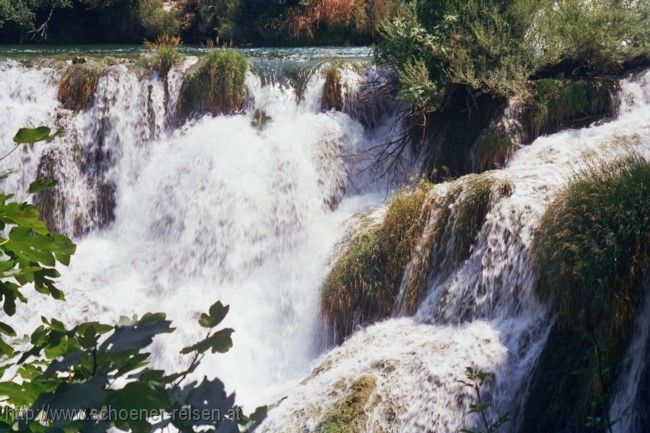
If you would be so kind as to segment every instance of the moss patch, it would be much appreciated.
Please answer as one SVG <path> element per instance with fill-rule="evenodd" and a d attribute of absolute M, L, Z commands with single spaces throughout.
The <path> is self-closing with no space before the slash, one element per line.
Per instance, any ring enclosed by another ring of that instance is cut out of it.
<path fill-rule="evenodd" d="M 616 368 L 622 358 L 629 339 L 640 296 L 640 282 L 650 263 L 650 166 L 648 162 L 633 157 L 578 176 L 548 209 L 533 247 L 538 267 L 537 296 L 551 304 L 558 319 L 533 376 L 524 412 L 522 432 L 538 432 L 559 431 L 567 425 L 584 425 L 588 416 L 602 416 L 605 412 Z M 613 418 L 621 414 L 611 414 Z"/>
<path fill-rule="evenodd" d="M 326 111 L 332 109 L 340 111 L 343 107 L 343 99 L 341 77 L 340 69 L 335 65 L 330 65 L 325 72 L 325 80 L 322 98 L 322 109 Z"/>
<path fill-rule="evenodd" d="M 241 109 L 245 101 L 245 78 L 249 65 L 248 59 L 242 54 L 233 50 L 213 49 L 187 72 L 181 87 L 179 102 L 179 112 L 185 117 L 210 113 L 215 115 L 232 113 Z"/>
<path fill-rule="evenodd" d="M 616 83 L 612 81 L 590 80 L 564 80 L 542 79 L 534 82 L 532 86 L 532 94 L 525 109 L 523 121 L 527 128 L 530 140 L 542 134 L 552 133 L 567 127 L 581 127 L 612 113 L 612 99 L 611 94 L 616 90 Z"/>
<path fill-rule="evenodd" d="M 398 294 L 405 267 L 413 250 L 420 238 L 426 221 L 422 216 L 422 208 L 431 185 L 423 181 L 414 192 L 405 192 L 397 194 L 390 204 L 382 223 L 362 230 L 354 236 L 347 250 L 337 261 L 322 287 L 321 312 L 340 340 L 350 334 L 356 324 L 371 322 L 388 316 L 391 312 Z"/>
<path fill-rule="evenodd" d="M 76 111 L 87 109 L 92 104 L 99 80 L 105 67 L 98 62 L 92 61 L 87 62 L 73 64 L 66 69 L 59 83 L 58 90 L 58 98 L 65 108 Z"/>
<path fill-rule="evenodd" d="M 318 429 L 319 433 L 360 433 L 364 432 L 365 423 L 367 419 L 366 407 L 370 400 L 370 398 L 376 387 L 376 381 L 374 377 L 366 375 L 359 378 L 353 382 L 346 395 L 331 409 L 325 415 L 324 420 Z"/>

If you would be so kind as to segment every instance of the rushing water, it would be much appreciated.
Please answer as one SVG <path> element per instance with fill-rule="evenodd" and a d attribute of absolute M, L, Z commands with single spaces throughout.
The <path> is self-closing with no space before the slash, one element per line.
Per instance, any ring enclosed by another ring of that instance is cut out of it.
<path fill-rule="evenodd" d="M 63 205 L 55 216 L 56 225 L 67 234 L 79 233 L 76 258 L 61 280 L 67 299 L 65 305 L 34 296 L 29 305 L 71 322 L 91 317 L 110 322 L 124 315 L 154 311 L 166 311 L 179 329 L 173 336 L 159 340 L 154 348 L 158 365 L 174 368 L 184 363 L 177 350 L 203 335 L 195 322 L 198 314 L 218 299 L 232 307 L 225 325 L 236 329 L 235 349 L 203 364 L 202 373 L 221 377 L 245 405 L 262 404 L 275 397 L 274 388 L 305 373 L 320 349 L 319 287 L 327 272 L 328 256 L 353 214 L 384 198 L 385 185 L 369 187 L 372 174 L 359 174 L 366 158 L 362 152 L 386 133 L 367 131 L 348 115 L 340 112 L 320 112 L 324 78 L 317 59 L 299 51 L 288 56 L 254 57 L 256 70 L 278 67 L 274 76 L 249 73 L 246 86 L 253 100 L 244 114 L 202 118 L 175 129 L 165 129 L 165 117 L 173 108 L 184 72 L 196 59 L 190 58 L 170 74 L 170 104 L 165 108 L 162 79 L 121 64 L 111 67 L 100 79 L 92 108 L 77 114 L 61 109 L 55 93 L 61 71 L 56 65 L 33 68 L 12 60 L 2 62 L 0 86 L 1 139 L 7 144 L 19 126 L 64 126 L 67 135 L 53 143 L 35 145 L 15 154 L 5 165 L 20 170 L 4 184 L 8 190 L 24 191 L 47 161 L 53 164 Z M 107 200 L 97 186 L 115 184 L 114 221 L 107 228 L 94 210 L 98 201 Z M 280 75 L 301 63 L 311 74 L 302 85 L 302 95 Z M 352 92 L 361 77 L 349 68 L 342 76 Z M 20 329 L 27 331 L 37 319 L 25 308 Z M 254 123 L 257 109 L 272 119 L 262 127 Z"/>
<path fill-rule="evenodd" d="M 467 414 L 471 394 L 458 383 L 469 364 L 496 373 L 496 382 L 488 389 L 495 413 L 511 411 L 516 421 L 526 383 L 553 320 L 534 297 L 530 247 L 542 214 L 558 192 L 585 163 L 616 159 L 634 150 L 650 158 L 650 72 L 622 81 L 618 116 L 608 122 L 541 138 L 519 150 L 504 169 L 489 173 L 497 185 L 509 185 L 507 194 L 494 187 L 486 219 L 468 259 L 449 268 L 444 252 L 453 250 L 451 238 L 441 248 L 442 257 L 428 274 L 426 296 L 414 318 L 396 317 L 357 332 L 341 346 L 324 353 L 318 293 L 339 243 L 357 213 L 381 204 L 391 186 L 373 178 L 365 151 L 388 139 L 391 117 L 381 116 L 378 128 L 368 129 L 347 112 L 321 112 L 324 61 L 342 62 L 345 87 L 352 96 L 371 69 L 365 49 L 251 50 L 254 67 L 245 84 L 251 99 L 244 113 L 230 116 L 206 116 L 178 127 L 169 126 L 184 73 L 195 60 L 192 56 L 170 73 L 168 103 L 161 78 L 121 63 L 110 67 L 101 77 L 92 108 L 76 114 L 60 108 L 56 90 L 61 71 L 58 61 L 29 66 L 11 58 L 0 62 L 0 139 L 7 144 L 19 126 L 64 126 L 67 134 L 54 142 L 23 148 L 3 164 L 19 171 L 4 182 L 7 190 L 22 191 L 46 167 L 59 179 L 55 222 L 60 229 L 76 236 L 78 252 L 60 280 L 68 301 L 64 304 L 32 294 L 29 307 L 19 309 L 20 331 L 29 331 L 39 318 L 30 311 L 46 312 L 70 323 L 89 318 L 112 322 L 122 315 L 165 310 L 179 329 L 156 342 L 153 351 L 157 365 L 175 369 L 184 362 L 177 349 L 202 336 L 195 317 L 217 299 L 232 306 L 226 323 L 235 329 L 234 347 L 229 353 L 206 359 L 199 374 L 218 375 L 247 407 L 282 400 L 271 412 L 262 432 L 300 432 L 317 430 L 326 412 L 360 375 L 373 375 L 377 384 L 367 406 L 366 431 L 451 433 L 476 421 Z M 629 405 L 638 391 L 630 383 L 644 371 L 646 345 L 642 338 L 630 351 L 613 410 Z M 449 202 L 451 219 L 444 221 L 439 208 L 432 211 L 429 224 L 451 224 L 472 176 L 434 186 L 429 199 L 437 204 L 453 190 L 464 191 Z M 272 119 L 263 126 L 255 122 L 260 111 Z M 31 57 L 71 54 L 32 52 Z M 348 112 L 371 108 L 350 104 Z M 641 318 L 638 327 L 647 329 L 647 319 Z M 628 137 L 625 147 L 617 137 Z"/>

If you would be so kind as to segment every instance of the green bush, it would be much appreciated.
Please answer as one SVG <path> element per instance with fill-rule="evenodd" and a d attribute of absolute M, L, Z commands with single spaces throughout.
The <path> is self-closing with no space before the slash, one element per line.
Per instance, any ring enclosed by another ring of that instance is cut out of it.
<path fill-rule="evenodd" d="M 560 0 L 542 10 L 531 37 L 533 43 L 542 48 L 537 64 L 546 65 L 565 61 L 582 67 L 594 73 L 607 73 L 617 69 L 622 64 L 639 56 L 650 56 L 650 3 L 646 1 L 608 0 L 592 0 L 587 3 L 582 0 Z"/>
<path fill-rule="evenodd" d="M 408 102 L 416 105 L 426 103 L 429 110 L 439 109 L 449 91 L 458 86 L 465 86 L 479 93 L 486 93 L 503 97 L 527 94 L 529 79 L 538 70 L 566 61 L 570 69 L 557 72 L 573 73 L 577 70 L 588 70 L 592 74 L 611 72 L 625 62 L 640 57 L 650 57 L 650 7 L 647 2 L 630 2 L 622 0 L 595 0 L 586 5 L 583 0 L 542 1 L 520 0 L 424 0 L 413 3 L 412 7 L 385 27 L 375 51 L 377 61 L 397 67 L 403 94 Z M 422 73 L 419 66 L 415 75 L 414 65 L 424 65 L 429 74 Z M 415 93 L 410 90 L 419 87 L 428 91 Z"/>
<path fill-rule="evenodd" d="M 421 95 L 430 100 L 430 109 L 438 109 L 445 95 L 452 86 L 463 85 L 478 90 L 508 96 L 520 91 L 525 80 L 532 70 L 531 61 L 531 49 L 523 43 L 529 14 L 523 14 L 515 2 L 499 1 L 481 1 L 429 0 L 420 2 L 406 14 L 392 21 L 385 29 L 375 51 L 378 61 L 397 66 L 402 84 L 407 83 L 412 87 L 414 83 L 413 65 L 425 65 L 429 76 L 418 71 L 421 88 L 430 89 Z M 438 95 L 431 99 L 431 92 Z"/>
<path fill-rule="evenodd" d="M 186 117 L 208 113 L 215 114 L 225 114 L 235 112 L 243 107 L 245 100 L 245 78 L 249 65 L 247 58 L 242 54 L 233 50 L 214 49 L 202 58 L 187 73 L 181 87 L 179 105 L 180 112 Z"/>

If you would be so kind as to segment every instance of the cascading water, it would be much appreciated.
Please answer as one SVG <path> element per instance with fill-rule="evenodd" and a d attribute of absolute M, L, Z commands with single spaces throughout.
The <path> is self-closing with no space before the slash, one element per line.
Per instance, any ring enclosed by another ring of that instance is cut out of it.
<path fill-rule="evenodd" d="M 396 318 L 377 324 L 355 334 L 341 346 L 321 358 L 311 375 L 286 393 L 287 397 L 271 413 L 261 430 L 267 432 L 293 432 L 316 431 L 326 426 L 332 409 L 342 411 L 337 405 L 350 393 L 359 377 L 374 377 L 371 395 L 364 403 L 363 431 L 418 432 L 452 432 L 477 426 L 479 416 L 468 413 L 475 396 L 458 381 L 465 380 L 465 368 L 471 366 L 494 373 L 496 380 L 486 391 L 492 419 L 509 411 L 513 419 L 505 431 L 515 431 L 527 380 L 544 344 L 553 320 L 533 295 L 534 271 L 530 248 L 542 215 L 550 203 L 575 174 L 589 165 L 618 159 L 635 152 L 650 158 L 650 99 L 649 72 L 621 82 L 619 114 L 615 120 L 580 130 L 570 130 L 537 139 L 534 143 L 519 150 L 504 169 L 479 175 L 495 179 L 486 218 L 468 258 L 449 270 L 445 268 L 454 249 L 454 238 L 447 238 L 439 248 L 444 257 L 434 263 L 427 280 L 427 295 L 414 318 Z M 443 224 L 443 229 L 453 232 L 454 218 L 476 179 L 475 174 L 450 182 L 436 185 L 429 194 L 431 202 L 446 203 L 436 197 L 451 197 L 449 220 L 440 220 L 440 209 L 431 213 L 430 224 Z M 646 356 L 632 354 L 634 366 L 627 374 L 639 374 Z"/>
<path fill-rule="evenodd" d="M 11 59 L 0 63 L 0 138 L 8 144 L 18 127 L 44 125 L 66 128 L 66 136 L 49 143 L 22 148 L 2 164 L 19 171 L 3 182 L 7 191 L 25 191 L 29 182 L 46 169 L 59 180 L 56 212 L 51 218 L 58 228 L 77 237 L 78 252 L 60 280 L 68 301 L 64 304 L 31 294 L 29 308 L 19 309 L 20 330 L 30 330 L 39 319 L 30 310 L 72 322 L 90 318 L 110 322 L 123 315 L 153 311 L 166 311 L 179 329 L 153 344 L 154 357 L 160 366 L 176 367 L 183 362 L 177 349 L 202 336 L 195 317 L 217 299 L 232 306 L 226 324 L 235 329 L 233 350 L 226 354 L 206 359 L 198 373 L 220 377 L 247 407 L 278 401 L 260 430 L 270 432 L 318 431 L 328 413 L 360 377 L 373 377 L 370 396 L 364 406 L 365 431 L 408 432 L 452 432 L 474 425 L 476 418 L 467 414 L 473 395 L 459 383 L 469 365 L 495 373 L 496 381 L 487 391 L 493 416 L 510 410 L 515 421 L 507 427 L 514 431 L 527 380 L 554 320 L 533 295 L 534 270 L 530 250 L 542 213 L 586 160 L 613 160 L 634 150 L 650 158 L 650 72 L 622 81 L 619 113 L 613 121 L 541 138 L 519 150 L 503 170 L 478 175 L 492 182 L 485 220 L 467 257 L 451 258 L 456 243 L 454 221 L 478 177 L 474 175 L 434 186 L 428 195 L 433 207 L 423 237 L 440 225 L 444 233 L 426 280 L 426 293 L 414 318 L 404 318 L 401 298 L 393 318 L 359 331 L 342 345 L 323 355 L 318 293 L 332 258 L 354 215 L 382 202 L 388 188 L 362 169 L 369 163 L 364 151 L 385 140 L 391 124 L 381 109 L 355 116 L 344 113 L 363 110 L 363 104 L 347 101 L 343 112 L 321 111 L 324 80 L 320 60 L 338 54 L 331 50 L 307 50 L 257 64 L 246 80 L 250 101 L 243 114 L 195 119 L 177 128 L 170 127 L 185 70 L 196 60 L 190 58 L 169 73 L 167 93 L 159 76 L 122 64 L 111 65 L 101 76 L 92 107 L 77 114 L 63 109 L 57 101 L 57 83 L 62 71 L 56 64 L 29 67 Z M 645 356 L 630 349 L 628 375 L 641 374 Z M 352 91 L 364 81 L 355 68 L 344 68 L 342 79 Z M 282 77 L 288 62 L 308 76 L 300 83 Z M 635 397 L 623 378 L 620 400 L 625 404 Z M 635 137 L 628 146 L 619 145 L 618 136 Z M 368 53 L 361 51 L 344 54 L 355 59 Z"/>
<path fill-rule="evenodd" d="M 312 72 L 300 97 L 289 83 L 268 75 L 247 74 L 247 87 L 251 101 L 244 114 L 200 118 L 175 129 L 166 129 L 166 119 L 172 114 L 184 72 L 196 59 L 190 58 L 168 75 L 168 105 L 162 78 L 123 64 L 112 65 L 101 75 L 91 108 L 76 114 L 61 108 L 56 98 L 60 67 L 29 68 L 13 60 L 2 63 L 0 111 L 3 115 L 2 137 L 7 144 L 18 127 L 44 125 L 66 128 L 66 137 L 19 151 L 5 163 L 21 173 L 5 183 L 7 190 L 24 191 L 47 162 L 49 174 L 60 180 L 52 223 L 60 230 L 79 237 L 76 258 L 61 280 L 67 299 L 65 305 L 33 295 L 29 306 L 72 323 L 86 317 L 112 322 L 121 316 L 152 311 L 166 311 L 179 329 L 174 335 L 156 342 L 153 351 L 158 365 L 175 368 L 184 362 L 177 350 L 203 335 L 195 323 L 197 314 L 218 299 L 231 306 L 226 325 L 236 329 L 235 346 L 229 353 L 204 363 L 199 373 L 222 378 L 247 407 L 268 402 L 276 396 L 274 389 L 305 372 L 319 350 L 319 287 L 327 272 L 328 254 L 353 214 L 383 199 L 383 193 L 373 193 L 356 169 L 363 164 L 363 150 L 373 143 L 373 135 L 344 112 L 321 112 L 322 67 L 304 66 Z M 37 323 L 27 307 L 17 318 L 25 332 Z M 360 79 L 350 68 L 342 79 L 351 90 Z M 262 126 L 255 120 L 257 111 L 270 118 Z M 100 202 L 110 215 L 95 211 Z"/>

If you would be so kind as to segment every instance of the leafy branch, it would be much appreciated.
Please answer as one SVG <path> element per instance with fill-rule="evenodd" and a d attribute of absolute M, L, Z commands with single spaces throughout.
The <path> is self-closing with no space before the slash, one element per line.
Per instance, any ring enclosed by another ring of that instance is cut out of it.
<path fill-rule="evenodd" d="M 510 414 L 508 413 L 501 415 L 495 420 L 489 420 L 487 415 L 489 408 L 481 392 L 485 385 L 494 380 L 494 374 L 477 368 L 478 367 L 466 367 L 465 380 L 457 381 L 468 388 L 472 389 L 475 395 L 476 403 L 471 403 L 469 413 L 478 414 L 482 424 L 482 429 L 478 430 L 470 429 L 461 429 L 460 433 L 496 433 L 500 431 L 501 427 L 511 420 Z"/>

